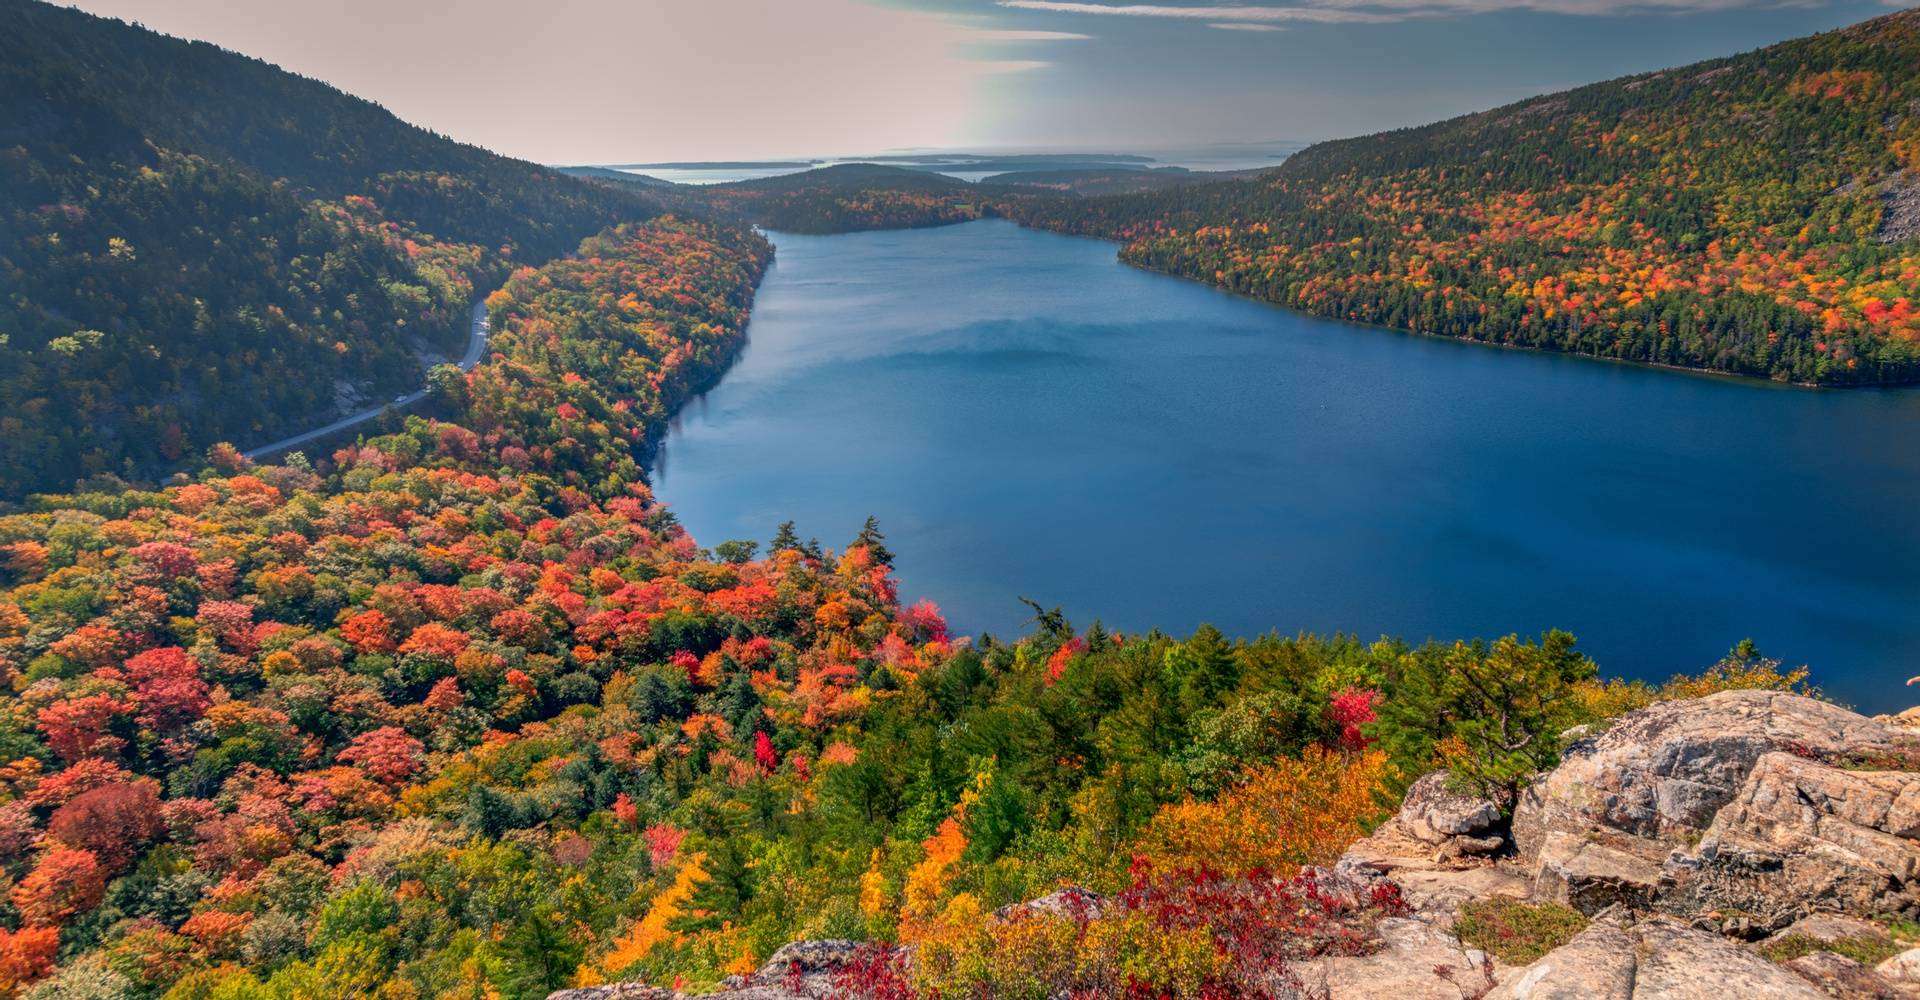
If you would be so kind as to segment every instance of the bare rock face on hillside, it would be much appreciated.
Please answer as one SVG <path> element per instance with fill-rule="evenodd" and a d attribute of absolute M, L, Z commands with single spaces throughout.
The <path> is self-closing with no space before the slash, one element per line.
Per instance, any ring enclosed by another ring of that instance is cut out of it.
<path fill-rule="evenodd" d="M 1083 920 L 1098 918 L 1104 910 L 1106 902 L 1102 897 L 1083 888 L 1075 886 L 1062 889 L 1032 900 L 1000 907 L 994 915 L 997 919 L 1006 920 L 1021 916 L 1064 917 Z"/>
<path fill-rule="evenodd" d="M 1880 192 L 1883 204 L 1882 222 L 1875 238 L 1884 243 L 1892 243 L 1920 237 L 1920 178 L 1908 173 L 1903 173 L 1888 179 L 1883 185 Z"/>

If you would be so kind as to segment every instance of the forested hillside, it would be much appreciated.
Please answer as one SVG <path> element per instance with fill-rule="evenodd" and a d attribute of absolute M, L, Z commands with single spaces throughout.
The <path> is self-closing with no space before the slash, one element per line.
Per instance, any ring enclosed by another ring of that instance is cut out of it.
<path fill-rule="evenodd" d="M 652 497 L 638 465 L 667 416 L 720 371 L 744 342 L 748 306 L 771 247 L 746 229 L 661 219 L 589 238 L 576 257 L 517 272 L 491 300 L 496 356 L 464 376 L 435 380 L 439 414 L 317 459 L 255 469 L 220 447 L 210 468 L 151 489 L 42 497 L 0 524 L 0 766 L 0 992 L 59 998 L 538 998 L 560 986 L 635 978 L 693 985 L 752 968 L 793 937 L 849 937 L 874 942 L 841 996 L 960 996 L 1022 982 L 1102 996 L 1260 996 L 1299 957 L 1366 950 L 1371 924 L 1401 907 L 1393 896 L 1343 904 L 1290 877 L 1303 864 L 1328 861 L 1384 810 L 1385 794 L 1439 761 L 1496 795 L 1557 754 L 1557 733 L 1652 700 L 1719 688 L 1799 683 L 1746 653 L 1705 679 L 1665 688 L 1602 682 L 1568 637 L 1417 646 L 1343 638 L 1120 635 L 1037 608 L 1033 635 L 1013 645 L 959 639 L 930 602 L 903 602 L 878 525 L 833 552 L 782 524 L 766 539 L 696 544 Z M 1080 925 L 988 924 L 983 913 L 1069 883 L 1125 892 L 1126 910 Z M 897 943 L 920 949 L 912 970 L 897 961 Z"/>
<path fill-rule="evenodd" d="M 936 226 L 982 218 L 984 195 L 969 184 L 930 171 L 872 164 L 845 164 L 805 172 L 705 187 L 683 188 L 675 192 L 690 203 L 772 228 L 795 233 L 827 233 Z"/>
<path fill-rule="evenodd" d="M 541 998 L 554 988 L 629 979 L 696 987 L 754 968 L 796 937 L 868 942 L 834 990 L 844 997 L 1074 996 L 1211 998 L 1284 996 L 1299 960 L 1378 948 L 1378 924 L 1407 910 L 1396 888 L 1352 898 L 1324 893 L 1311 875 L 1388 812 L 1395 792 L 1433 767 L 1506 809 L 1575 731 L 1656 701 L 1732 688 L 1805 689 L 1805 677 L 1741 647 L 1703 676 L 1659 685 L 1604 680 L 1567 634 L 1420 644 L 1343 637 L 1120 634 L 1036 604 L 1031 634 L 1012 642 L 957 637 L 933 603 L 903 599 L 880 524 L 831 549 L 787 522 L 760 539 L 691 539 L 646 485 L 642 467 L 666 420 L 736 357 L 771 246 L 744 225 L 659 216 L 624 187 L 577 182 L 412 131 L 375 108 L 240 57 L 18 0 L 1 0 L 0 78 L 25 118 L 0 132 L 6 214 L 0 446 L 10 487 L 179 459 L 188 469 L 137 488 L 109 482 L 26 498 L 0 525 L 0 997 L 196 1000 Z M 818 231 L 954 221 L 988 211 L 1129 240 L 1128 257 L 1321 311 L 1571 350 L 1542 332 L 1611 330 L 1632 358 L 1643 315 L 1673 319 L 1662 345 L 1756 351 L 1744 316 L 1784 317 L 1753 371 L 1791 377 L 1881 379 L 1905 372 L 1907 259 L 1894 168 L 1913 153 L 1910 17 L 1739 63 L 1622 82 L 1391 137 L 1325 146 L 1270 179 L 1122 198 L 976 200 L 980 187 L 861 167 L 715 189 L 721 210 Z M 257 468 L 212 437 L 266 430 L 275 419 L 222 406 L 325 407 L 311 384 L 404 362 L 391 331 L 436 326 L 494 276 L 492 355 L 470 372 L 436 369 L 430 413 L 336 451 Z M 1106 893 L 1110 907 L 1048 920 L 990 913 L 1071 885 Z M 1800 166 L 1733 144 L 1743 128 L 1796 149 Z"/>
<path fill-rule="evenodd" d="M 0 0 L 0 255 L 0 391 L 10 403 L 0 422 L 0 500 L 100 473 L 147 475 L 224 438 L 246 446 L 304 426 L 351 398 L 376 399 L 419 383 L 418 353 L 431 347 L 457 355 L 465 310 L 477 287 L 497 283 L 516 262 L 539 262 L 564 253 L 596 230 L 655 211 L 638 193 L 591 185 L 411 127 L 375 105 L 238 54 L 30 0 Z"/>
<path fill-rule="evenodd" d="M 1828 385 L 1920 380 L 1920 12 L 1909 11 L 1741 56 L 1602 83 L 1424 127 L 1312 146 L 1261 179 L 1106 198 L 1012 201 L 999 207 L 1030 225 L 1123 240 L 1124 259 L 1319 314 L 1450 336 Z"/>

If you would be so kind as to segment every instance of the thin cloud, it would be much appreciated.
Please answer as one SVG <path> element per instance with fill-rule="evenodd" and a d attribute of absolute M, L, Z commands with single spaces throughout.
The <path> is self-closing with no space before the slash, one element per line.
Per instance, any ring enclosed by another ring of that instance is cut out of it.
<path fill-rule="evenodd" d="M 1072 32 L 1038 30 L 982 29 L 971 32 L 969 40 L 985 42 L 1035 42 L 1089 40 L 1094 36 Z"/>
<path fill-rule="evenodd" d="M 1250 32 L 1280 32 L 1287 29 L 1278 25 L 1235 22 L 1228 23 L 1211 23 L 1206 26 L 1215 30 Z"/>
<path fill-rule="evenodd" d="M 1193 7 L 1150 4 L 1115 4 L 1084 2 L 1073 0 L 998 0 L 999 5 L 1008 8 L 1060 13 L 1194 20 L 1217 22 L 1265 22 L 1296 21 L 1322 23 L 1370 23 L 1397 20 L 1396 16 L 1332 7 L 1238 7 L 1216 6 Z"/>
<path fill-rule="evenodd" d="M 1184 6 L 1171 4 L 1094 2 L 1090 0 L 995 0 L 1000 7 L 1055 13 L 1207 21 L 1212 28 L 1227 25 L 1272 25 L 1278 23 L 1373 23 L 1519 10 L 1579 16 L 1600 16 L 1639 13 L 1699 13 L 1717 11 L 1811 6 L 1819 0 L 1577 0 L 1307 0 L 1289 5 Z M 1256 30 L 1243 27 L 1222 30 Z"/>
<path fill-rule="evenodd" d="M 989 61 L 976 61 L 970 64 L 987 73 L 1024 73 L 1051 67 L 1053 63 L 1042 60 L 993 60 Z"/>

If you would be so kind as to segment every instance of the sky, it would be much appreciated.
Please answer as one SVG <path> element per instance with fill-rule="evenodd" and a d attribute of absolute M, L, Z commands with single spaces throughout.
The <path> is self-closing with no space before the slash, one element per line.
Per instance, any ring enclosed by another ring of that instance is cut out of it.
<path fill-rule="evenodd" d="M 906 149 L 944 148 L 1150 152 L 1214 144 L 1332 138 L 1427 122 L 1570 86 L 1736 52 L 1866 19 L 1896 9 L 1882 0 L 1653 0 L 1628 4 L 1594 0 L 617 0 L 61 0 L 62 4 L 237 49 L 376 101 L 413 123 L 508 154 L 548 163 L 612 163 L 848 156 Z"/>

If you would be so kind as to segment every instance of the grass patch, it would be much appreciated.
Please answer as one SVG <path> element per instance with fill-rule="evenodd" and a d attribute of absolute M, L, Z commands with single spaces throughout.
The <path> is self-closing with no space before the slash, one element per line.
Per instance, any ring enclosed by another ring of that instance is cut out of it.
<path fill-rule="evenodd" d="M 1530 964 L 1568 941 L 1588 925 L 1588 919 L 1573 909 L 1556 903 L 1529 904 L 1506 896 L 1470 902 L 1462 906 L 1454 924 L 1454 932 L 1461 941 L 1489 953 L 1501 962 L 1512 965 Z"/>
<path fill-rule="evenodd" d="M 1907 946 L 1889 936 L 1879 935 L 1862 935 L 1825 941 L 1795 934 L 1763 945 L 1760 950 L 1764 956 L 1775 962 L 1787 962 L 1805 955 L 1823 951 L 1832 952 L 1871 967 L 1906 950 Z"/>

